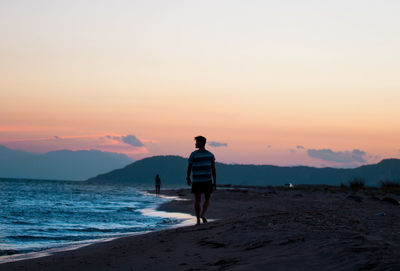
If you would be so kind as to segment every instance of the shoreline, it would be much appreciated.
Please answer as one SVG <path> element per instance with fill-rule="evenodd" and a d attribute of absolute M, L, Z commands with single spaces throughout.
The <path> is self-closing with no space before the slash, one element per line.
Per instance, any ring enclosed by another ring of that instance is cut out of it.
<path fill-rule="evenodd" d="M 48 248 L 41 250 L 37 251 L 33 251 L 25 253 L 21 253 L 10 255 L 6 255 L 0 256 L 0 265 L 6 263 L 10 263 L 27 260 L 36 259 L 52 256 L 58 253 L 75 250 L 88 246 L 94 245 L 100 243 L 109 242 L 117 239 L 136 236 L 139 235 L 171 229 L 188 226 L 192 224 L 195 218 L 189 214 L 176 212 L 172 212 L 159 210 L 163 204 L 169 203 L 165 202 L 163 203 L 155 204 L 155 206 L 137 210 L 145 216 L 153 216 L 169 218 L 173 218 L 182 219 L 183 221 L 179 223 L 167 228 L 150 231 L 137 232 L 129 233 L 125 235 L 114 237 L 101 238 L 92 240 L 82 241 L 75 242 L 75 244 L 68 244 L 55 247 Z M 179 196 L 164 195 L 160 195 L 161 198 L 178 201 L 185 200 L 178 197 Z M 155 196 L 155 193 L 149 192 L 148 190 L 144 190 L 140 192 L 144 193 L 143 194 Z"/>
<path fill-rule="evenodd" d="M 217 190 L 213 195 L 207 218 L 219 220 L 197 226 L 187 226 L 121 238 L 88 246 L 71 251 L 60 252 L 46 257 L 9 263 L 0 264 L 0 270 L 72 270 L 78 268 L 85 270 L 159 270 L 162 266 L 162 270 L 263 270 L 267 267 L 271 270 L 315 270 L 319 269 L 330 270 L 400 270 L 400 206 L 377 199 L 387 195 L 371 195 L 364 191 L 312 190 L 282 190 L 271 188 Z M 170 201 L 160 205 L 157 211 L 172 211 L 182 213 L 193 213 L 192 196 L 188 189 L 161 191 L 165 195 L 172 195 L 188 199 L 187 201 Z M 398 199 L 399 195 L 390 195 Z"/>

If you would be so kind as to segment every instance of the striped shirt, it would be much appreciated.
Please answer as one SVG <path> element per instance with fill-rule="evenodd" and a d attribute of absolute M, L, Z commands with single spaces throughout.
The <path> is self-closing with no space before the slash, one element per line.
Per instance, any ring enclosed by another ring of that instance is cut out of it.
<path fill-rule="evenodd" d="M 206 150 L 197 150 L 193 152 L 192 152 L 189 158 L 189 164 L 192 164 L 192 182 L 207 182 L 212 180 L 212 164 L 215 160 L 215 159 L 214 155 L 210 152 Z"/>

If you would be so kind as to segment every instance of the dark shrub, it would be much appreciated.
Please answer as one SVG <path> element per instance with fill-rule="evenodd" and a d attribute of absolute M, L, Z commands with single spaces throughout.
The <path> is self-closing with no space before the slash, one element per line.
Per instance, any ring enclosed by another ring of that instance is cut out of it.
<path fill-rule="evenodd" d="M 382 189 L 399 188 L 400 188 L 400 182 L 396 181 L 387 180 L 383 180 L 381 181 L 380 182 L 380 186 Z"/>
<path fill-rule="evenodd" d="M 355 190 L 364 188 L 365 186 L 365 182 L 363 178 L 354 178 L 353 180 L 349 181 L 349 185 L 351 189 L 355 189 Z"/>

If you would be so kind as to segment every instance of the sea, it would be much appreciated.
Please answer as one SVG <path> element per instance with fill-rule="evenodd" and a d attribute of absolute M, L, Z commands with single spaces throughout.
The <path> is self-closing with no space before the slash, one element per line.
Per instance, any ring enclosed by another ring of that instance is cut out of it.
<path fill-rule="evenodd" d="M 0 263 L 22 258 L 36 257 L 47 251 L 65 250 L 115 238 L 175 227 L 191 219 L 191 215 L 155 211 L 158 205 L 176 198 L 170 197 L 158 197 L 145 191 L 154 188 L 149 186 L 91 184 L 75 181 L 30 180 L 0 179 Z"/>

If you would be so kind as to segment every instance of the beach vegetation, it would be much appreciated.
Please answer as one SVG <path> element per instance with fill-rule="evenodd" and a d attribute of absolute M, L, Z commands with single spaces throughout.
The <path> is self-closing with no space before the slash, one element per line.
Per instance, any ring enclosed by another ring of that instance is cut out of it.
<path fill-rule="evenodd" d="M 383 189 L 400 188 L 400 183 L 399 181 L 385 180 L 381 180 L 380 183 L 380 187 Z"/>
<path fill-rule="evenodd" d="M 380 181 L 380 187 L 384 194 L 385 193 L 393 193 L 399 195 L 400 195 L 400 181 L 387 180 L 384 180 Z"/>
<path fill-rule="evenodd" d="M 364 179 L 359 177 L 357 177 L 353 178 L 353 179 L 349 181 L 349 187 L 353 190 L 357 190 L 361 189 L 365 187 L 365 181 Z"/>

